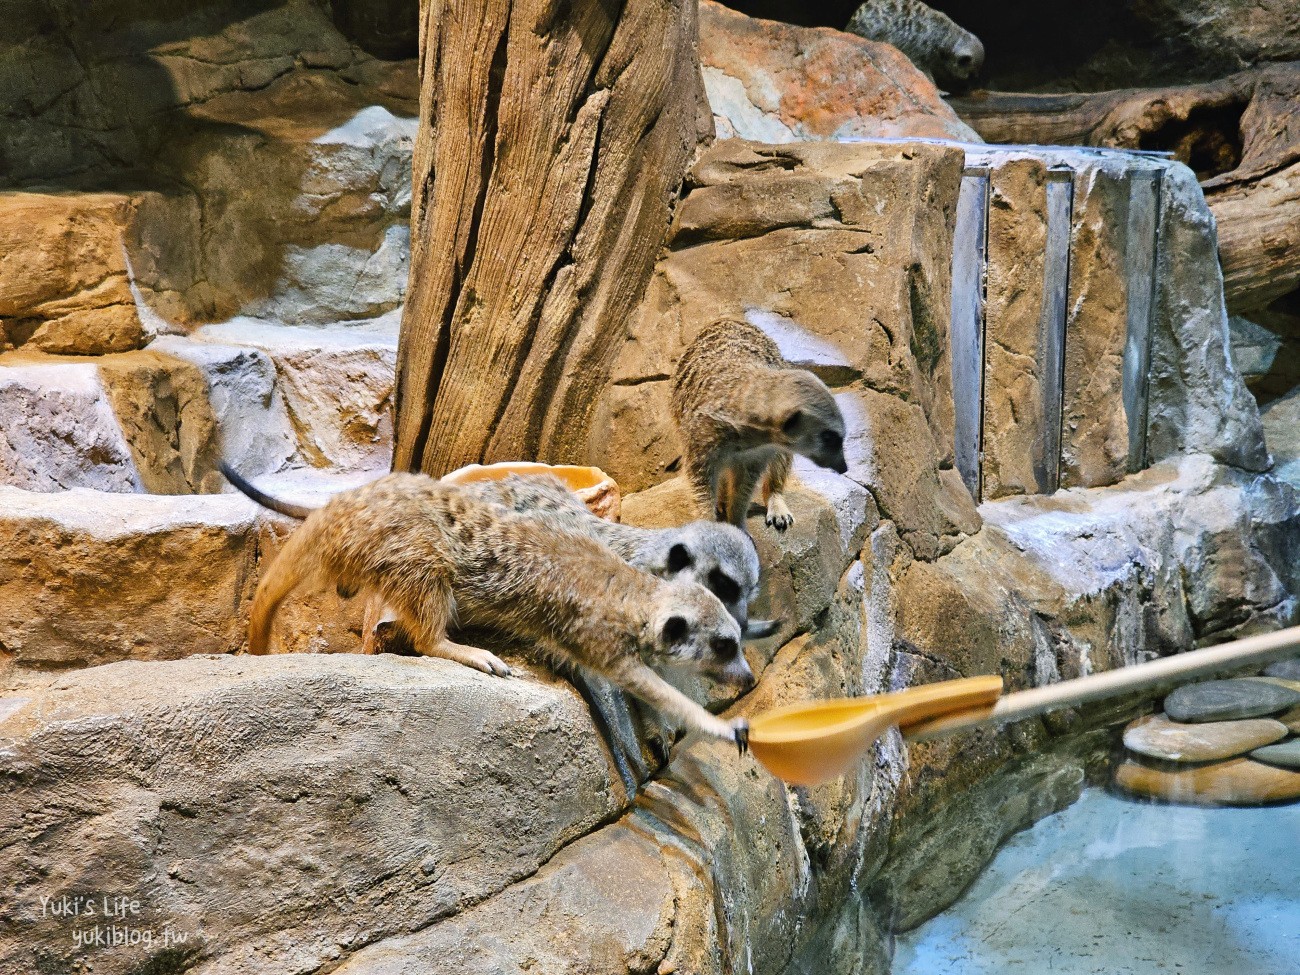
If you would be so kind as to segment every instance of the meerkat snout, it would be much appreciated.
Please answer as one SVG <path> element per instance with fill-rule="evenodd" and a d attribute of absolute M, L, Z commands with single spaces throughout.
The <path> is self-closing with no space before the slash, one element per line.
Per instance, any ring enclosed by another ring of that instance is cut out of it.
<path fill-rule="evenodd" d="M 787 375 L 788 388 L 782 392 L 794 405 L 785 413 L 781 426 L 782 445 L 791 451 L 809 458 L 819 465 L 843 474 L 848 471 L 843 452 L 845 426 L 842 414 L 829 389 L 818 378 L 803 370 L 788 370 Z"/>

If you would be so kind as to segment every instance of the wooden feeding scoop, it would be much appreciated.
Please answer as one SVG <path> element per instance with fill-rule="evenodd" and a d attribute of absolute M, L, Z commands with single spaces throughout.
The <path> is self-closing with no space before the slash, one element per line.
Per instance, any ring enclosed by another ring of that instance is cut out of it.
<path fill-rule="evenodd" d="M 1052 710 L 1182 682 L 1220 672 L 1260 666 L 1300 651 L 1300 626 L 1068 681 L 1004 695 L 1002 677 L 989 676 L 947 681 L 874 696 L 828 700 L 787 706 L 757 715 L 751 720 L 749 745 L 756 758 L 777 777 L 796 785 L 815 785 L 841 775 L 855 765 L 881 734 L 897 725 L 907 741 L 921 741 L 971 728 L 1017 721 Z"/>

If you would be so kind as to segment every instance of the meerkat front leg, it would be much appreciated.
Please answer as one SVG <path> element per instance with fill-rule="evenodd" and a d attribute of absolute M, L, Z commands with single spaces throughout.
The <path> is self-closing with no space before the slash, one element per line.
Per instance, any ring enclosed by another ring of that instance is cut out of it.
<path fill-rule="evenodd" d="M 766 512 L 765 522 L 779 532 L 783 532 L 793 525 L 795 519 L 783 497 L 783 491 L 792 466 L 792 455 L 787 451 L 781 450 L 772 458 L 763 481 L 762 494 Z"/>
<path fill-rule="evenodd" d="M 742 754 L 748 749 L 749 721 L 742 717 L 726 721 L 714 715 L 669 684 L 657 673 L 639 660 L 624 660 L 606 671 L 606 676 L 623 689 L 692 730 L 735 743 Z"/>
<path fill-rule="evenodd" d="M 452 603 L 450 595 L 446 590 L 440 589 L 424 600 L 418 612 L 412 613 L 397 607 L 400 622 L 412 637 L 415 648 L 422 655 L 452 660 L 483 672 L 500 676 L 509 676 L 511 672 L 509 666 L 487 650 L 458 643 L 447 638 L 447 628 L 452 616 Z"/>

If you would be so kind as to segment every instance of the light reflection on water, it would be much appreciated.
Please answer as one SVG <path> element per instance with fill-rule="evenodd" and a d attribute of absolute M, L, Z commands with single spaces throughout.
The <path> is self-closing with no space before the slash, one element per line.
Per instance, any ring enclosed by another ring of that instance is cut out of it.
<path fill-rule="evenodd" d="M 1001 975 L 1012 972 L 1076 975 L 1300 975 L 1300 804 L 1254 809 L 1206 809 L 1134 802 L 1091 788 L 1074 805 L 1011 839 L 961 899 L 943 914 L 898 938 L 893 975 Z"/>

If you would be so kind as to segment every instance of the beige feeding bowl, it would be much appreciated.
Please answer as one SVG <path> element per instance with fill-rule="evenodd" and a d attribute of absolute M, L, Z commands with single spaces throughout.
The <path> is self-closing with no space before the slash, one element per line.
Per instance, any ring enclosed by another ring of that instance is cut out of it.
<path fill-rule="evenodd" d="M 749 744 L 754 755 L 774 776 L 794 785 L 812 786 L 834 779 L 854 767 L 877 738 L 895 724 L 905 729 L 950 714 L 990 710 L 1001 694 L 1004 685 L 1000 676 L 986 676 L 935 683 L 898 692 L 866 697 L 835 699 L 791 705 L 766 712 L 751 718 Z"/>
<path fill-rule="evenodd" d="M 618 484 L 604 472 L 596 467 L 566 465 L 550 465 L 534 462 L 503 462 L 487 465 L 469 465 L 445 475 L 441 481 L 461 484 L 500 479 L 513 475 L 553 475 L 566 483 L 595 515 L 616 522 L 620 519 L 621 496 Z"/>

